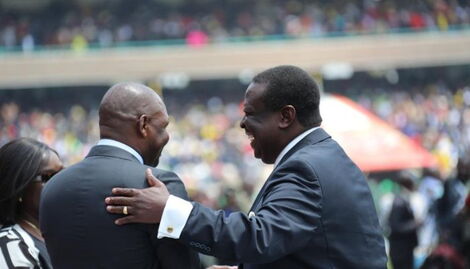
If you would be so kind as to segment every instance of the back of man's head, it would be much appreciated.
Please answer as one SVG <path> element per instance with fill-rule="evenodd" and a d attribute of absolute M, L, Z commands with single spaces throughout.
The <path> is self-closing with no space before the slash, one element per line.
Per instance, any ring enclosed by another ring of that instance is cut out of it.
<path fill-rule="evenodd" d="M 319 110 L 320 94 L 317 84 L 309 74 L 300 68 L 289 65 L 283 65 L 268 69 L 260 73 L 253 78 L 253 83 L 266 84 L 267 88 L 263 98 L 265 106 L 273 112 L 287 105 L 292 105 L 296 110 L 298 121 L 305 127 L 319 126 L 322 120 Z"/>
<path fill-rule="evenodd" d="M 155 91 L 144 85 L 138 83 L 128 82 L 116 84 L 109 89 L 104 96 L 101 102 L 99 110 L 99 115 L 100 137 L 103 138 L 113 139 L 128 145 L 135 149 L 146 159 L 146 155 L 151 155 L 152 157 L 157 153 L 147 151 L 160 151 L 166 143 L 165 141 L 156 141 L 160 144 L 154 145 L 157 138 L 155 138 L 155 130 L 149 128 L 154 128 L 156 124 L 150 124 L 153 118 L 166 127 L 168 117 L 164 103 Z M 150 149 L 149 145 L 153 146 Z"/>

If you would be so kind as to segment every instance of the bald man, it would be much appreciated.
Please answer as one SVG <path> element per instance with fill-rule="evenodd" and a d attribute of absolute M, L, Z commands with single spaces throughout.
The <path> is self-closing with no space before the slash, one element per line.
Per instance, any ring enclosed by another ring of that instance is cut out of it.
<path fill-rule="evenodd" d="M 199 262 L 197 254 L 175 241 L 165 240 L 157 240 L 156 225 L 139 224 L 122 227 L 114 225 L 114 220 L 119 217 L 106 212 L 104 201 L 113 187 L 144 188 L 148 186 L 145 177 L 145 170 L 150 167 L 154 175 L 163 181 L 174 195 L 187 199 L 187 194 L 181 180 L 173 173 L 154 168 L 158 163 L 161 151 L 170 138 L 166 130 L 169 121 L 165 105 L 159 96 L 151 89 L 143 85 L 134 83 L 120 83 L 110 88 L 103 98 L 99 109 L 100 141 L 91 150 L 84 160 L 66 169 L 52 178 L 43 189 L 40 206 L 40 224 L 54 268 L 114 268 L 198 268 Z M 126 207 L 121 216 L 128 214 Z"/>

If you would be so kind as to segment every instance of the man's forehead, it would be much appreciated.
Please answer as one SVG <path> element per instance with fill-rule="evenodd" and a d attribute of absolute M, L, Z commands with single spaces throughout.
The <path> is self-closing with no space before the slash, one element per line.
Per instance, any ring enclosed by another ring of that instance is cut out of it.
<path fill-rule="evenodd" d="M 245 94 L 245 99 L 249 98 L 252 99 L 257 99 L 261 97 L 263 95 L 267 88 L 267 84 L 265 83 L 258 83 L 252 82 L 248 87 Z"/>

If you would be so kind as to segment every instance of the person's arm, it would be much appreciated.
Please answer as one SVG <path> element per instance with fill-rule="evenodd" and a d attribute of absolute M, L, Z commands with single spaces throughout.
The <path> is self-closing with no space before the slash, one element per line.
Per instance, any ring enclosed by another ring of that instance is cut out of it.
<path fill-rule="evenodd" d="M 225 218 L 223 211 L 215 211 L 196 203 L 180 236 L 180 241 L 203 253 L 233 261 L 264 263 L 272 261 L 295 251 L 305 245 L 320 225 L 321 203 L 321 190 L 312 168 L 303 161 L 291 162 L 278 170 L 270 182 L 269 188 L 265 193 L 261 207 L 256 212 L 256 216 L 249 218 L 241 212 L 236 212 Z M 133 222 L 145 222 L 156 223 L 160 222 L 163 210 L 168 199 L 168 193 L 162 183 L 156 183 L 156 187 L 140 190 L 116 189 L 112 193 L 131 197 L 107 197 L 106 202 L 110 205 L 107 209 L 112 213 L 122 213 L 122 204 L 137 208 L 135 212 L 130 211 L 131 216 L 117 220 L 118 225 Z M 147 195 L 141 192 L 152 192 L 154 195 Z"/>
<path fill-rule="evenodd" d="M 118 214 L 122 214 L 124 211 L 124 207 L 126 207 L 128 214 L 124 217 L 120 218 L 115 221 L 116 224 L 121 225 L 131 223 L 146 223 L 155 224 L 160 223 L 165 206 L 170 196 L 169 192 L 164 183 L 154 177 L 151 170 L 147 169 L 145 173 L 148 183 L 150 187 L 145 189 L 125 188 L 113 188 L 111 193 L 115 196 L 105 198 L 105 202 L 107 205 L 106 210 L 111 213 Z"/>
<path fill-rule="evenodd" d="M 156 247 L 156 251 L 159 263 L 159 268 L 178 269 L 200 269 L 201 266 L 198 253 L 187 246 L 177 241 L 166 238 L 158 241 L 155 230 L 151 230 L 150 235 Z M 184 199 L 189 199 L 184 184 L 175 173 L 157 169 L 153 169 L 152 174 L 157 175 L 165 185 L 170 193 L 171 193 L 170 198 L 178 199 L 190 204 L 191 208 L 185 209 L 190 211 L 192 209 L 192 205 Z M 159 225 L 159 229 L 162 229 L 162 225 Z M 185 222 L 179 225 L 184 226 Z M 172 219 L 170 215 L 170 221 Z M 182 230 L 181 226 L 180 232 Z M 189 215 L 188 211 L 187 215 Z"/>
<path fill-rule="evenodd" d="M 226 218 L 223 211 L 215 211 L 196 203 L 185 227 L 179 239 L 203 253 L 230 261 L 246 263 L 268 263 L 294 252 L 303 247 L 310 241 L 314 233 L 320 229 L 321 209 L 321 202 L 322 196 L 319 183 L 315 178 L 315 173 L 307 164 L 299 162 L 291 162 L 290 166 L 277 171 L 273 178 L 269 179 L 269 186 L 262 199 L 261 206 L 255 211 L 255 215 L 250 218 L 240 212 L 234 212 Z"/>

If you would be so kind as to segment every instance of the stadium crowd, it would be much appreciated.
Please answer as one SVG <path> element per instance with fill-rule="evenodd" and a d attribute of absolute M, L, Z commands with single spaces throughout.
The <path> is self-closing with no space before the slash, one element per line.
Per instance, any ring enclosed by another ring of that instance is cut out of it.
<path fill-rule="evenodd" d="M 160 167 L 172 170 L 182 178 L 192 198 L 214 208 L 223 208 L 227 214 L 236 210 L 247 210 L 253 195 L 271 168 L 253 159 L 249 141 L 238 125 L 242 114 L 240 109 L 241 91 L 228 98 L 220 91 L 210 91 L 206 96 L 197 98 L 188 90 L 186 94 L 174 95 L 170 92 L 164 94 L 171 120 L 168 129 L 171 138 L 162 155 Z M 412 86 L 405 83 L 386 87 L 379 87 L 375 85 L 364 87 L 360 84 L 350 83 L 351 89 L 343 93 L 396 128 L 434 154 L 439 163 L 438 172 L 415 173 L 414 183 L 417 191 L 421 192 L 427 204 L 422 205 L 416 217 L 427 223 L 420 236 L 420 256 L 425 257 L 439 241 L 437 224 L 439 220 L 429 222 L 429 218 L 438 218 L 437 215 L 428 216 L 432 203 L 443 195 L 446 180 L 454 176 L 457 159 L 467 153 L 470 143 L 470 85 L 465 83 L 458 86 L 442 81 Z M 46 93 L 38 103 L 9 97 L 0 99 L 0 146 L 17 137 L 32 137 L 44 142 L 56 149 L 65 164 L 70 165 L 82 159 L 99 139 L 97 103 L 102 92 L 98 91 L 92 95 L 93 102 L 67 98 L 65 94 L 55 103 L 46 106 L 44 101 L 51 97 Z M 384 225 L 387 212 L 390 208 L 390 194 L 399 192 L 394 180 L 377 181 L 371 180 L 370 184 Z M 433 193 L 428 192 L 430 185 Z M 376 178 L 374 174 L 369 177 Z"/>
<path fill-rule="evenodd" d="M 406 135 L 432 152 L 438 159 L 445 175 L 449 175 L 459 155 L 465 152 L 470 146 L 470 87 L 466 87 L 455 90 L 451 90 L 444 85 L 435 84 L 431 85 L 419 92 L 401 91 L 395 91 L 392 93 L 381 90 L 372 95 L 365 93 L 355 97 L 356 101 L 365 108 L 373 112 L 393 126 L 401 130 Z"/>
<path fill-rule="evenodd" d="M 231 38 L 257 39 L 281 35 L 288 38 L 336 35 L 387 33 L 398 31 L 448 30 L 454 28 L 467 28 L 470 24 L 470 8 L 468 1 L 446 0 L 433 0 L 410 3 L 409 1 L 387 1 L 365 0 L 345 1 L 341 0 L 329 1 L 307 1 L 303 0 L 277 1 L 203 1 L 196 2 L 180 1 L 166 1 L 139 0 L 130 2 L 126 1 L 74 1 L 66 4 L 61 1 L 46 1 L 44 5 L 19 12 L 16 8 L 0 3 L 0 46 L 6 49 L 21 48 L 26 51 L 42 45 L 59 45 L 78 50 L 85 49 L 90 46 L 108 47 L 132 41 L 185 40 L 187 44 L 197 46 L 225 41 Z"/>
<path fill-rule="evenodd" d="M 162 161 L 163 165 L 177 172 L 191 189 L 207 189 L 211 182 L 223 181 L 223 185 L 241 189 L 240 181 L 253 186 L 264 169 L 252 161 L 250 143 L 238 126 L 241 115 L 239 100 L 226 101 L 214 96 L 200 103 L 187 102 L 183 108 L 179 102 L 180 97 L 166 98 L 170 115 L 174 115 L 169 128 L 171 139 L 164 152 Z M 444 84 L 431 84 L 417 91 L 402 89 L 365 89 L 359 94 L 349 96 L 361 105 L 397 128 L 430 151 L 437 157 L 444 176 L 449 176 L 456 163 L 459 154 L 470 146 L 470 86 L 452 89 Z M 80 104 L 71 104 L 54 111 L 44 112 L 42 106 L 37 103 L 35 109 L 27 112 L 15 102 L 1 103 L 0 145 L 13 138 L 23 136 L 36 138 L 47 143 L 57 150 L 67 164 L 75 163 L 83 157 L 98 139 L 97 115 L 96 108 L 87 108 Z M 217 197 L 219 192 L 207 192 Z M 252 173 L 257 170 L 261 172 Z"/>

